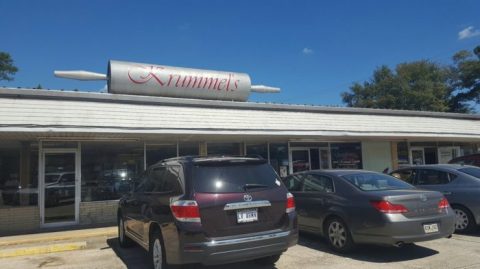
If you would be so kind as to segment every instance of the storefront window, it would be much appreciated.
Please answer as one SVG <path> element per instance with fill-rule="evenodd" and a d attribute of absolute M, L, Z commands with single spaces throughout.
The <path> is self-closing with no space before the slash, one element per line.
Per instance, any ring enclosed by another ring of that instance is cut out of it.
<path fill-rule="evenodd" d="M 478 153 L 478 145 L 473 143 L 454 143 L 453 142 L 454 146 L 459 146 L 460 148 L 460 152 L 459 156 L 469 155 L 471 154 Z"/>
<path fill-rule="evenodd" d="M 29 142 L 7 141 L 2 141 L 0 144 L 0 208 L 15 206 L 20 206 L 37 205 L 38 201 L 38 144 Z"/>
<path fill-rule="evenodd" d="M 337 169 L 362 169 L 362 160 L 361 143 L 331 143 L 331 150 L 332 168 Z"/>
<path fill-rule="evenodd" d="M 199 143 L 191 142 L 180 142 L 179 145 L 179 156 L 198 156 L 199 154 Z"/>
<path fill-rule="evenodd" d="M 164 144 L 156 144 L 152 145 L 148 144 L 146 146 L 146 157 L 147 167 L 156 163 L 162 160 L 174 157 L 177 157 L 177 144 L 175 143 L 166 143 Z"/>
<path fill-rule="evenodd" d="M 207 145 L 207 149 L 208 155 L 240 155 L 241 153 L 240 146 L 242 145 L 239 143 L 208 143 Z"/>
<path fill-rule="evenodd" d="M 246 147 L 246 154 L 249 155 L 256 155 L 260 156 L 266 160 L 268 159 L 268 148 L 267 143 L 259 143 L 257 144 L 247 144 Z"/>
<path fill-rule="evenodd" d="M 131 182 L 138 174 L 144 170 L 144 149 L 143 144 L 137 143 L 107 143 L 87 142 L 82 144 L 82 168 L 81 166 L 82 184 L 82 201 L 91 201 L 112 200 L 117 199 L 130 190 Z"/>
<path fill-rule="evenodd" d="M 410 165 L 409 158 L 408 146 L 407 142 L 397 142 L 397 151 L 398 165 L 400 168 L 405 166 L 409 166 Z"/>
<path fill-rule="evenodd" d="M 288 175 L 288 167 L 289 163 L 288 154 L 288 144 L 286 143 L 270 143 L 269 147 L 270 151 L 270 163 L 272 166 L 282 178 Z"/>

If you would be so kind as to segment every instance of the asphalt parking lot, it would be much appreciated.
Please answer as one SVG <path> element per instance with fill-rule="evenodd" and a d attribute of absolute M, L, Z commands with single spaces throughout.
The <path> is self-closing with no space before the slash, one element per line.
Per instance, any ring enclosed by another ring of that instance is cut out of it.
<path fill-rule="evenodd" d="M 325 242 L 319 237 L 307 234 L 301 234 L 300 241 L 298 245 L 288 250 L 274 267 L 265 267 L 259 266 L 252 262 L 248 262 L 217 266 L 192 266 L 193 268 L 210 269 L 228 268 L 233 269 L 247 268 L 251 269 L 330 268 L 363 268 L 367 269 L 382 268 L 400 268 L 404 269 L 425 268 L 437 269 L 442 268 L 480 268 L 480 231 L 472 235 L 455 235 L 450 239 L 443 239 L 421 243 L 401 248 L 370 246 L 361 246 L 353 253 L 342 256 L 331 252 L 327 247 Z M 98 237 L 89 239 L 89 248 L 84 250 L 72 251 L 58 253 L 0 259 L 0 269 L 35 268 L 108 268 L 117 269 L 124 268 L 134 269 L 141 268 L 148 268 L 147 254 L 138 246 L 128 249 L 122 249 L 118 246 L 116 238 Z"/>

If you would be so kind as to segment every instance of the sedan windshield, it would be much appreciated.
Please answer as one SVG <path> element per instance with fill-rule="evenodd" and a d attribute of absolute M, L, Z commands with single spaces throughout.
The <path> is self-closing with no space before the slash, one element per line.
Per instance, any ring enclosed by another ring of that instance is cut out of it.
<path fill-rule="evenodd" d="M 466 168 L 459 169 L 459 171 L 460 171 L 467 174 L 480 179 L 480 168 L 470 167 Z"/>
<path fill-rule="evenodd" d="M 374 173 L 360 173 L 356 174 L 352 174 L 341 176 L 349 182 L 354 185 L 358 188 L 364 191 L 392 190 L 399 189 L 413 189 L 415 188 L 411 185 L 393 177 L 386 175 Z"/>

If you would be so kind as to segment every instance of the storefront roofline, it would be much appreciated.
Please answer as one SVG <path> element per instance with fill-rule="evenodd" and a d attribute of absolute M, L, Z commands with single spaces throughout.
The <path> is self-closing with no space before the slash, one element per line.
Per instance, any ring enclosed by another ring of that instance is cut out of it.
<path fill-rule="evenodd" d="M 340 132 L 312 131 L 301 131 L 294 133 L 290 131 L 278 132 L 234 130 L 209 131 L 205 130 L 131 130 L 106 129 L 104 128 L 98 129 L 93 129 L 86 133 L 84 128 L 33 128 L 27 127 L 25 128 L 15 127 L 13 128 L 2 128 L 0 135 L 0 140 L 15 140 L 28 141 L 26 140 L 74 141 L 125 142 L 125 141 L 136 142 L 154 143 L 159 141 L 168 142 L 233 142 L 269 142 L 273 143 L 280 142 L 334 142 L 387 141 L 435 141 L 480 142 L 480 138 L 477 136 L 455 134 L 457 135 L 428 133 L 421 134 L 417 133 L 409 133 L 369 132 L 362 133 Z"/>
<path fill-rule="evenodd" d="M 382 115 L 399 116 L 423 117 L 444 118 L 459 119 L 480 120 L 480 115 L 476 114 L 468 114 L 437 112 L 402 110 L 376 109 L 366 108 L 335 107 L 308 105 L 265 103 L 224 101 L 193 99 L 130 95 L 114 94 L 94 92 L 68 91 L 21 88 L 10 88 L 2 87 L 0 90 L 0 98 L 46 99 L 49 100 L 67 100 L 97 102 L 112 103 L 128 103 L 133 104 L 156 105 L 191 107 L 222 108 L 257 110 L 284 111 L 319 113 L 346 114 Z"/>

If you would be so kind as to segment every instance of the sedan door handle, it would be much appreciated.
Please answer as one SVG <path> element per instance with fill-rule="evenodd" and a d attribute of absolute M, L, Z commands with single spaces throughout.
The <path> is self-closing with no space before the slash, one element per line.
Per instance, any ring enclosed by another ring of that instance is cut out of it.
<path fill-rule="evenodd" d="M 441 192 L 445 195 L 450 195 L 453 193 L 449 191 L 443 191 Z"/>

